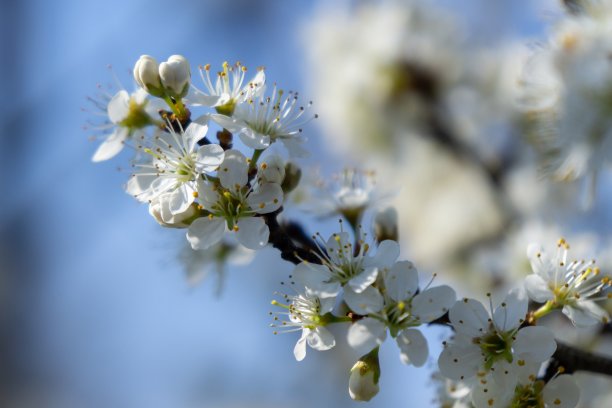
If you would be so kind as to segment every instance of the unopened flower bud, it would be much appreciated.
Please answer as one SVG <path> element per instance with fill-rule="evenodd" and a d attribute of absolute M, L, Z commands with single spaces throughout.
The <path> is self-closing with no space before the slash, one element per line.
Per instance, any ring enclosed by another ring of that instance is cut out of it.
<path fill-rule="evenodd" d="M 134 78 L 138 85 L 152 95 L 160 97 L 164 94 L 159 75 L 159 68 L 156 59 L 148 55 L 142 55 L 136 63 L 133 72 Z"/>
<path fill-rule="evenodd" d="M 284 177 L 281 186 L 284 193 L 287 194 L 294 190 L 298 185 L 300 181 L 302 173 L 300 168 L 296 165 L 288 161 L 285 166 Z"/>
<path fill-rule="evenodd" d="M 349 394 L 353 400 L 362 401 L 370 401 L 379 391 L 378 383 L 380 376 L 380 367 L 378 357 L 378 346 L 369 353 L 360 358 L 351 369 L 349 381 Z"/>
<path fill-rule="evenodd" d="M 169 201 L 170 200 L 163 196 L 150 202 L 149 207 L 149 214 L 162 226 L 170 228 L 187 228 L 198 214 L 198 209 L 195 203 L 189 206 L 184 212 L 176 214 L 172 214 L 169 207 Z"/>
<path fill-rule="evenodd" d="M 374 219 L 374 233 L 377 241 L 381 242 L 385 240 L 389 240 L 398 241 L 398 217 L 396 209 L 392 207 L 389 207 L 384 210 L 378 211 Z"/>
<path fill-rule="evenodd" d="M 276 155 L 272 155 L 265 158 L 265 160 L 261 163 L 259 175 L 264 181 L 268 182 L 281 184 L 285 177 L 285 165 L 284 161 L 280 156 Z"/>
<path fill-rule="evenodd" d="M 167 94 L 176 98 L 182 98 L 188 93 L 191 75 L 189 63 L 186 58 L 180 55 L 172 55 L 166 62 L 162 62 L 159 66 L 159 75 L 162 84 L 165 89 Z"/>

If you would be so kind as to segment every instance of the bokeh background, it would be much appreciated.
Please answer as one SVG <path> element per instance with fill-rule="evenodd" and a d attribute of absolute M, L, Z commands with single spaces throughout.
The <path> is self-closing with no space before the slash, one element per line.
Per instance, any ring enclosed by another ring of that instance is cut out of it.
<path fill-rule="evenodd" d="M 268 79 L 311 98 L 319 82 L 311 57 L 318 46 L 311 35 L 313 22 L 325 15 L 330 1 L 265 0 L 89 1 L 3 0 L 0 14 L 2 99 L 0 107 L 0 368 L 0 407 L 81 408 L 302 407 L 357 407 L 347 394 L 348 371 L 357 357 L 343 346 L 343 335 L 339 332 L 339 347 L 324 353 L 311 352 L 301 364 L 294 361 L 292 349 L 298 335 L 273 336 L 269 324 L 270 299 L 292 268 L 271 249 L 262 250 L 251 265 L 228 268 L 220 295 L 214 275 L 195 286 L 188 283 L 180 256 L 184 244 L 183 231 L 160 229 L 145 210 L 120 189 L 127 178 L 126 158 L 94 165 L 89 161 L 96 145 L 88 141 L 91 132 L 82 128 L 90 118 L 86 96 L 96 94 L 96 85 L 111 83 L 115 74 L 128 90 L 132 88 L 131 67 L 141 54 L 150 54 L 161 60 L 172 54 L 184 54 L 194 65 L 239 60 L 249 67 L 266 66 Z M 527 43 L 542 36 L 545 21 L 560 8 L 555 0 L 465 1 L 442 0 L 433 2 L 457 15 L 471 43 L 490 46 L 506 41 Z M 382 348 L 381 392 L 369 406 L 429 406 L 435 394 L 429 377 L 432 370 L 401 366 L 395 346 L 390 342 Z M 308 130 L 314 157 L 305 163 L 336 169 L 352 159 L 338 156 L 329 147 L 330 137 L 315 120 Z M 439 350 L 444 330 L 428 330 L 433 355 Z M 348 10 L 364 2 L 343 2 L 333 5 Z"/>

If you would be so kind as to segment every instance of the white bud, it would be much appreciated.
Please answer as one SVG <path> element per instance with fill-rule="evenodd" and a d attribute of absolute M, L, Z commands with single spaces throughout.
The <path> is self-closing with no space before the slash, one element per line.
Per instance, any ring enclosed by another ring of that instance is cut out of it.
<path fill-rule="evenodd" d="M 166 62 L 162 62 L 159 66 L 159 76 L 164 87 L 169 95 L 180 98 L 186 95 L 188 91 L 191 75 L 189 63 L 186 58 L 180 55 L 172 55 Z"/>
<path fill-rule="evenodd" d="M 149 205 L 149 214 L 162 226 L 170 228 L 188 228 L 197 211 L 197 205 L 193 204 L 187 208 L 184 212 L 176 214 L 172 214 L 169 208 L 169 199 L 163 195 L 151 201 Z"/>
<path fill-rule="evenodd" d="M 378 242 L 381 242 L 385 240 L 391 240 L 398 241 L 398 217 L 396 209 L 392 207 L 390 207 L 383 210 L 378 211 L 374 219 L 374 230 L 375 236 Z"/>
<path fill-rule="evenodd" d="M 276 155 L 272 155 L 265 158 L 265 160 L 261 163 L 259 175 L 263 180 L 267 182 L 281 184 L 285 177 L 285 165 L 284 161 L 280 156 Z"/>
<path fill-rule="evenodd" d="M 360 358 L 351 369 L 349 381 L 349 392 L 351 399 L 359 401 L 368 401 L 378 394 L 379 390 L 378 382 L 380 375 L 380 368 L 378 358 L 378 347 L 377 347 L 366 355 Z"/>
<path fill-rule="evenodd" d="M 161 96 L 162 91 L 159 73 L 158 74 L 159 68 L 156 59 L 148 55 L 142 55 L 136 63 L 133 72 L 134 78 L 138 85 L 149 93 L 155 96 Z"/>

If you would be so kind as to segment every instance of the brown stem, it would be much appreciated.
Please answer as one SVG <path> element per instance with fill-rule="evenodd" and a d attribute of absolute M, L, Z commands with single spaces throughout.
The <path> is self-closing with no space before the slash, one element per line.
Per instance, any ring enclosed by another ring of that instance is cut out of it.
<path fill-rule="evenodd" d="M 270 231 L 269 242 L 272 246 L 280 251 L 282 259 L 286 260 L 295 264 L 298 264 L 303 261 L 320 264 L 321 260 L 317 255 L 320 251 L 316 244 L 311 240 L 300 226 L 296 222 L 291 222 L 280 224 L 276 216 L 282 211 L 282 207 L 278 210 L 270 214 L 261 215 L 268 226 Z"/>

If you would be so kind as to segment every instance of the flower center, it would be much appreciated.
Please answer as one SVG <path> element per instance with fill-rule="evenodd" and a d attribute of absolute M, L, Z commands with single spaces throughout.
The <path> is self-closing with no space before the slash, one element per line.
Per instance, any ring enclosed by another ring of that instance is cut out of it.
<path fill-rule="evenodd" d="M 517 386 L 514 397 L 510 406 L 510 408 L 544 408 L 544 404 L 541 397 L 541 390 L 542 386 L 541 382 L 536 382 L 536 383 L 523 386 Z"/>
<path fill-rule="evenodd" d="M 128 109 L 128 113 L 125 119 L 119 123 L 121 126 L 132 129 L 138 129 L 143 128 L 153 123 L 152 119 L 149 116 L 144 109 L 147 102 L 146 100 L 143 104 L 138 104 L 134 99 L 130 97 Z"/>
<path fill-rule="evenodd" d="M 493 329 L 494 330 L 482 337 L 474 339 L 474 342 L 479 345 L 484 355 L 485 361 L 485 368 L 489 371 L 495 362 L 503 359 L 510 363 L 513 361 L 511 345 L 513 341 L 512 332 L 503 333 Z"/>

